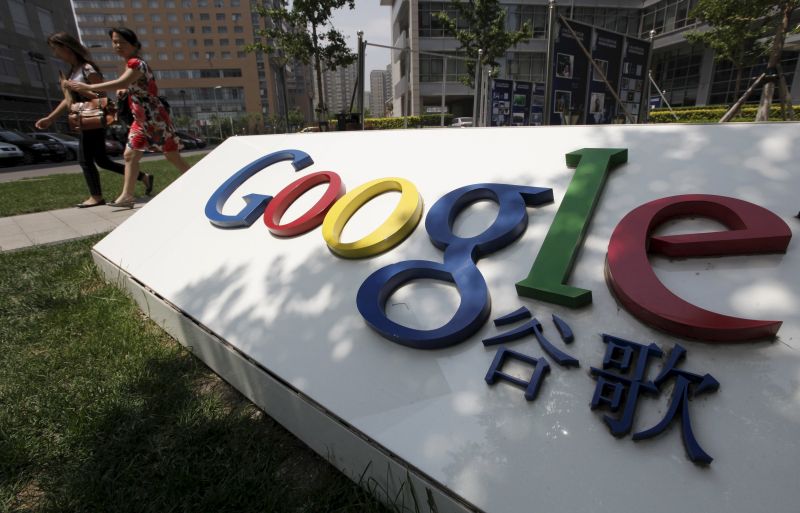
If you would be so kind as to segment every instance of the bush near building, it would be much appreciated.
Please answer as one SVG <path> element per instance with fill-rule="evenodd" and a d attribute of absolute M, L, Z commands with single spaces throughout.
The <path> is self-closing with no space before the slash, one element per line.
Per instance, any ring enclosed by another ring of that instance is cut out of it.
<path fill-rule="evenodd" d="M 408 128 L 417 128 L 425 126 L 437 127 L 440 126 L 441 115 L 437 114 L 429 114 L 431 115 L 401 117 L 379 118 L 365 118 L 365 130 L 372 130 L 395 129 L 401 129 L 405 127 L 405 121 L 406 117 Z M 445 126 L 449 126 L 452 122 L 453 114 L 445 114 Z"/>
<path fill-rule="evenodd" d="M 717 123 L 729 109 L 731 106 L 723 105 L 711 105 L 707 106 L 683 107 L 672 109 L 678 118 L 677 122 L 670 109 L 655 109 L 650 111 L 649 118 L 649 123 Z M 758 105 L 744 105 L 737 116 L 731 120 L 737 122 L 746 122 L 755 120 Z M 777 120 L 782 120 L 780 105 L 774 105 L 770 111 L 770 119 Z"/>

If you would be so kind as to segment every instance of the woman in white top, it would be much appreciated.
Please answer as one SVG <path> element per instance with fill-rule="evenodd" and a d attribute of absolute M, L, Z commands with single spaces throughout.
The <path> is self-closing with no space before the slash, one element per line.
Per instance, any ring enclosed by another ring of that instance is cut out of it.
<path fill-rule="evenodd" d="M 79 208 L 93 207 L 106 204 L 102 194 L 99 174 L 96 165 L 124 176 L 125 165 L 112 160 L 107 156 L 105 148 L 105 129 L 100 129 L 80 131 L 79 161 L 91 196 L 75 206 Z M 87 84 L 101 83 L 103 79 L 98 67 L 91 58 L 89 51 L 73 36 L 65 32 L 58 32 L 48 37 L 48 44 L 56 57 L 70 65 L 69 80 Z M 70 101 L 65 98 L 49 115 L 35 122 L 36 129 L 45 130 L 63 113 L 68 109 Z M 138 180 L 145 184 L 145 194 L 149 195 L 152 191 L 153 183 L 153 175 L 138 173 Z M 68 91 L 73 102 L 85 101 L 87 99 L 74 91 Z"/>

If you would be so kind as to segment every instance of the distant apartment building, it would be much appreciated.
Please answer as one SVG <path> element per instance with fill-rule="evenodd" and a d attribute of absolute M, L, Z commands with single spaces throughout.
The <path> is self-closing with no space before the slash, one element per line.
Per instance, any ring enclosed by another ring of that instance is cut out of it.
<path fill-rule="evenodd" d="M 735 72 L 730 64 L 715 63 L 713 50 L 687 43 L 685 32 L 701 27 L 689 14 L 697 0 L 561 0 L 557 4 L 557 12 L 565 17 L 631 36 L 648 39 L 651 30 L 655 31 L 652 62 L 653 77 L 672 105 L 702 105 L 734 102 Z M 458 41 L 448 36 L 434 14 L 444 11 L 461 26 L 457 11 L 451 3 L 425 0 L 380 0 L 383 5 L 391 8 L 391 28 L 392 46 L 411 49 L 411 53 L 393 50 L 391 69 L 394 114 L 437 112 L 440 107 L 444 66 L 443 57 L 419 53 L 427 51 L 442 54 L 460 55 Z M 499 77 L 534 82 L 544 82 L 545 73 L 548 0 L 500 0 L 506 12 L 506 30 L 519 30 L 526 21 L 532 30 L 532 39 L 509 50 L 500 61 Z M 448 58 L 445 87 L 447 110 L 457 116 L 472 116 L 473 90 L 458 80 L 466 74 L 466 62 Z M 782 60 L 782 67 L 795 99 L 800 95 L 800 35 L 789 36 Z M 755 77 L 766 68 L 763 62 L 745 71 L 745 77 Z"/>
<path fill-rule="evenodd" d="M 258 4 L 273 8 L 279 0 L 260 2 L 251 0 L 72 0 L 82 41 L 89 47 L 108 78 L 116 76 L 124 69 L 124 62 L 112 51 L 107 31 L 113 25 L 124 25 L 136 32 L 143 45 L 142 52 L 155 74 L 160 92 L 169 99 L 174 115 L 188 120 L 194 129 L 200 129 L 211 117 L 234 118 L 247 117 L 253 125 L 258 114 L 267 125 L 273 117 L 282 118 L 298 99 L 303 100 L 307 95 L 303 89 L 307 84 L 302 76 L 295 76 L 289 65 L 285 77 L 273 58 L 263 52 L 247 52 L 245 46 L 253 43 L 265 22 L 253 9 Z"/>
<path fill-rule="evenodd" d="M 370 73 L 370 86 L 371 100 L 369 106 L 369 110 L 372 117 L 384 117 L 386 113 L 386 107 L 385 84 L 387 80 L 387 75 L 385 70 L 372 70 Z"/>
<path fill-rule="evenodd" d="M 0 127 L 26 131 L 33 130 L 33 123 L 50 112 L 64 98 L 58 83 L 58 70 L 66 71 L 68 67 L 54 57 L 46 42 L 47 36 L 58 31 L 65 31 L 77 36 L 77 28 L 69 0 L 0 0 L 0 11 L 7 13 L 0 16 Z M 66 131 L 66 121 L 57 126 Z"/>
<path fill-rule="evenodd" d="M 322 77 L 323 97 L 328 111 L 328 115 L 332 117 L 339 113 L 350 112 L 351 101 L 354 109 L 356 108 L 355 92 L 355 88 L 357 80 L 357 64 L 355 63 L 348 66 L 339 67 L 335 70 L 327 70 L 323 72 Z M 315 86 L 315 93 L 318 93 Z"/>

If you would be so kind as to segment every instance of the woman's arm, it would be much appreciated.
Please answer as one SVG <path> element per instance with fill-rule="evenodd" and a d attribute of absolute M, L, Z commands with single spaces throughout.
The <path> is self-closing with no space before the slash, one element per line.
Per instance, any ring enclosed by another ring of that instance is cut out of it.
<path fill-rule="evenodd" d="M 124 89 L 144 75 L 141 71 L 129 68 L 126 68 L 126 71 L 118 78 L 111 81 L 86 84 L 74 81 L 68 81 L 67 86 L 72 90 L 80 92 L 113 91 L 119 89 Z M 98 79 L 97 74 L 93 74 Z"/>
<path fill-rule="evenodd" d="M 63 112 L 67 109 L 68 106 L 66 98 L 59 103 L 59 104 L 49 115 L 36 121 L 35 126 L 37 129 L 42 130 L 47 129 L 60 115 Z"/>

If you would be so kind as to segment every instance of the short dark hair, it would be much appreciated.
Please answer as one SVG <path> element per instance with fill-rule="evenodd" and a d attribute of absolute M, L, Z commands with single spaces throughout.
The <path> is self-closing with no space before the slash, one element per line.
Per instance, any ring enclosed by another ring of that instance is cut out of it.
<path fill-rule="evenodd" d="M 134 31 L 126 27 L 119 26 L 117 27 L 112 27 L 108 32 L 109 37 L 112 37 L 114 33 L 118 34 L 130 44 L 138 49 L 141 49 L 142 45 Z"/>

